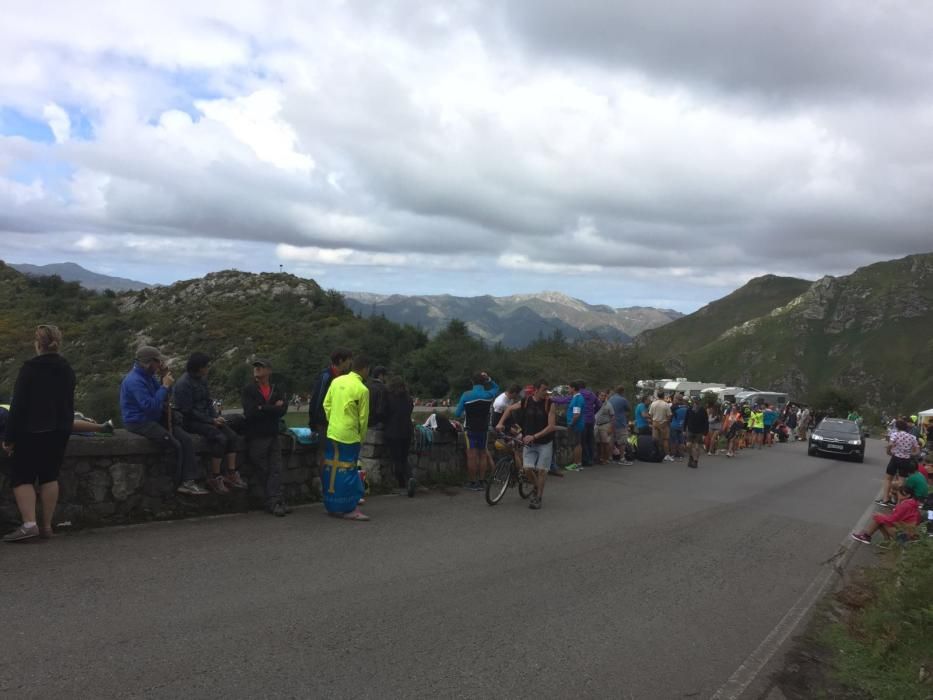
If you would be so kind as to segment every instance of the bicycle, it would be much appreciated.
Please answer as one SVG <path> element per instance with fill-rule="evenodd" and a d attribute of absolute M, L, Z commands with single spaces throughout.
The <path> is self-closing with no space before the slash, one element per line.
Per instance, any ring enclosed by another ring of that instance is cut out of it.
<path fill-rule="evenodd" d="M 504 435 L 498 435 L 495 444 L 496 451 L 508 452 L 497 458 L 495 462 L 495 467 L 487 483 L 485 491 L 485 499 L 490 506 L 497 505 L 502 499 L 509 488 L 517 486 L 521 499 L 529 499 L 535 490 L 534 482 L 526 476 L 526 470 L 518 468 L 515 456 L 515 449 L 522 449 L 524 445 L 520 440 Z"/>

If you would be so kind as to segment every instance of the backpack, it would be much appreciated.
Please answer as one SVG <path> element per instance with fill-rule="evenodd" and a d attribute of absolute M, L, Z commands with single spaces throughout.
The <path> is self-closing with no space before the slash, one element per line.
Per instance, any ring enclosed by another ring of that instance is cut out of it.
<path fill-rule="evenodd" d="M 650 462 L 663 462 L 663 456 L 660 448 L 656 440 L 651 435 L 640 435 L 638 438 L 638 444 L 636 452 L 636 457 L 639 461 Z"/>

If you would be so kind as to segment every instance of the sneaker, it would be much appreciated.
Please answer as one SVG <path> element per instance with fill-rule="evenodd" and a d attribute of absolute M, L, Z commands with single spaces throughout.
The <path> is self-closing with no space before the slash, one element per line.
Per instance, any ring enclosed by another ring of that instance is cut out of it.
<path fill-rule="evenodd" d="M 40 534 L 38 526 L 33 525 L 27 528 L 23 524 L 20 527 L 3 537 L 3 541 L 6 542 L 11 543 L 24 541 L 38 537 Z"/>
<path fill-rule="evenodd" d="M 202 495 L 206 495 L 210 492 L 200 486 L 194 480 L 189 480 L 184 482 L 176 489 L 177 493 L 188 495 L 194 495 L 198 496 Z"/>
<path fill-rule="evenodd" d="M 896 504 L 893 500 L 888 500 L 881 504 L 883 506 L 881 507 L 890 508 L 894 508 Z"/>
<path fill-rule="evenodd" d="M 541 499 L 533 495 L 529 502 L 529 509 L 537 510 L 541 508 Z"/>
<path fill-rule="evenodd" d="M 687 466 L 690 468 L 694 468 L 694 469 L 698 468 L 698 462 L 691 460 L 689 460 Z"/>
<path fill-rule="evenodd" d="M 417 481 L 413 478 L 409 478 L 407 486 L 407 495 L 409 498 L 413 498 L 417 490 Z"/>
<path fill-rule="evenodd" d="M 238 471 L 234 470 L 235 471 L 228 471 L 224 473 L 222 478 L 225 485 L 229 488 L 242 490 L 248 488 L 248 484 L 242 478 Z"/>
<path fill-rule="evenodd" d="M 273 507 L 270 512 L 276 517 L 284 517 L 287 513 L 284 504 L 281 502 L 277 502 Z"/>
<path fill-rule="evenodd" d="M 54 535 L 53 528 L 51 527 L 46 528 L 41 526 L 39 528 L 39 535 L 41 539 L 47 539 L 45 540 L 51 539 Z"/>
<path fill-rule="evenodd" d="M 851 533 L 851 538 L 859 542 L 866 544 L 871 544 L 871 538 L 867 536 L 863 533 Z"/>
<path fill-rule="evenodd" d="M 663 461 L 668 462 L 673 462 L 675 461 L 673 457 L 670 455 L 665 455 L 663 459 Z"/>
<path fill-rule="evenodd" d="M 564 467 L 565 472 L 566 471 L 576 471 L 580 470 L 580 466 L 576 464 L 569 464 Z"/>
<path fill-rule="evenodd" d="M 215 493 L 222 495 L 229 494 L 229 490 L 224 483 L 224 478 L 220 475 L 209 477 L 206 482 L 208 488 Z"/>
<path fill-rule="evenodd" d="M 633 466 L 635 462 L 628 460 L 623 460 L 619 463 L 623 466 Z"/>
<path fill-rule="evenodd" d="M 879 498 L 874 500 L 874 504 L 881 506 L 883 506 L 888 502 L 883 498 Z"/>
<path fill-rule="evenodd" d="M 99 434 L 109 435 L 113 435 L 115 429 L 112 420 L 113 419 L 109 419 L 103 423 Z"/>

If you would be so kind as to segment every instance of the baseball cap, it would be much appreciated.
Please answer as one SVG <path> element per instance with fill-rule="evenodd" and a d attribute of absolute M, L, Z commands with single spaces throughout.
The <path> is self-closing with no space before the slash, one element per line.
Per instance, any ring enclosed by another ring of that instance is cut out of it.
<path fill-rule="evenodd" d="M 254 358 L 251 364 L 253 367 L 257 367 L 272 368 L 271 362 L 266 359 L 262 358 Z"/>
<path fill-rule="evenodd" d="M 158 349 L 152 346 L 141 346 L 136 353 L 136 359 L 143 363 L 147 363 L 153 360 L 157 360 L 164 363 L 166 359 Z"/>

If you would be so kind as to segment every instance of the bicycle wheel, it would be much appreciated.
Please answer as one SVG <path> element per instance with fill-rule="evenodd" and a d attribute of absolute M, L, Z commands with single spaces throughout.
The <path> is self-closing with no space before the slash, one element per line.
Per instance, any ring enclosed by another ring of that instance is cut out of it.
<path fill-rule="evenodd" d="M 485 498 L 488 504 L 492 506 L 499 503 L 508 489 L 512 469 L 513 457 L 507 456 L 499 459 L 496 463 L 495 468 L 487 483 L 485 493 Z"/>
<path fill-rule="evenodd" d="M 535 484 L 525 476 L 528 473 L 523 470 L 518 479 L 519 494 L 522 499 L 529 499 L 533 493 L 535 488 Z"/>

